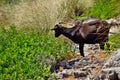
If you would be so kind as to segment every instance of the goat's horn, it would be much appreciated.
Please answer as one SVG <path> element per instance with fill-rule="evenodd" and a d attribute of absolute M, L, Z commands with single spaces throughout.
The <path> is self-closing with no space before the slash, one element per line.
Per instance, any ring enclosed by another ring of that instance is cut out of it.
<path fill-rule="evenodd" d="M 65 24 L 65 22 L 60 22 L 57 24 Z"/>
<path fill-rule="evenodd" d="M 51 30 L 55 30 L 53 27 Z"/>

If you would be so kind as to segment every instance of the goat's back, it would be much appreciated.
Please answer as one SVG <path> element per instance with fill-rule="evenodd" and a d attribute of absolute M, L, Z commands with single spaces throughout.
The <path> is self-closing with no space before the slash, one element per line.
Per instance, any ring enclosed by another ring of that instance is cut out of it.
<path fill-rule="evenodd" d="M 79 31 L 79 35 L 80 33 L 84 39 L 84 42 L 87 43 L 91 43 L 92 44 L 97 43 L 101 43 L 106 41 L 107 39 L 108 41 L 108 37 L 110 26 L 106 21 L 98 20 L 99 21 L 91 22 L 86 24 L 86 23 L 82 25 L 82 26 Z"/>

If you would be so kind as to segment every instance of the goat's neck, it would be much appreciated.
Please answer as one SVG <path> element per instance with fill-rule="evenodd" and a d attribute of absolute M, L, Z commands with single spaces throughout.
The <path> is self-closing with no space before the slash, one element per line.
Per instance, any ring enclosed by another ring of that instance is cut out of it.
<path fill-rule="evenodd" d="M 71 34 L 74 29 L 74 28 L 75 27 L 71 28 L 62 27 L 62 34 L 67 37 L 71 39 L 73 37 L 72 34 Z"/>
<path fill-rule="evenodd" d="M 72 33 L 76 27 L 68 28 L 62 27 L 62 34 L 73 41 L 73 42 L 77 43 L 81 42 L 80 37 L 80 36 L 75 35 L 77 34 L 73 35 L 72 34 Z"/>
<path fill-rule="evenodd" d="M 75 37 L 75 36 L 72 35 L 73 30 L 74 32 L 75 27 L 70 28 L 62 27 L 62 34 L 67 37 L 73 41 L 74 41 Z"/>

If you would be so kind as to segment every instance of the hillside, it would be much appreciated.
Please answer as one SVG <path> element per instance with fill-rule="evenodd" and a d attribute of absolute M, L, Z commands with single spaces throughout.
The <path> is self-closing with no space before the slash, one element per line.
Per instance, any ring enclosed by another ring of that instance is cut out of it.
<path fill-rule="evenodd" d="M 101 63 L 103 59 L 107 61 L 112 54 L 120 48 L 120 35 L 119 31 L 120 27 L 119 23 L 120 19 L 120 0 L 66 0 L 0 0 L 0 80 L 45 80 L 49 79 L 50 80 L 54 80 L 56 79 L 56 75 L 58 75 L 56 72 L 64 71 L 63 66 L 58 66 L 56 71 L 54 67 L 58 64 L 56 63 L 64 63 L 68 64 L 68 63 L 73 61 L 72 68 L 78 68 L 75 66 L 78 66 L 80 59 L 82 64 L 83 62 L 84 64 L 84 59 L 89 62 L 90 61 L 94 64 L 94 57 L 96 61 L 96 63 L 99 62 L 100 66 L 95 65 L 92 66 L 97 67 L 101 67 Z M 62 25 L 70 26 L 74 24 L 71 23 L 77 20 L 84 21 L 89 18 L 93 18 L 100 19 L 108 21 L 112 20 L 114 22 L 118 24 L 118 26 L 113 26 L 110 31 L 114 33 L 115 34 L 110 35 L 109 38 L 110 47 L 110 51 L 106 49 L 102 52 L 98 50 L 98 48 L 95 50 L 93 49 L 97 47 L 89 47 L 89 51 L 85 52 L 88 53 L 86 57 L 81 57 L 78 53 L 78 49 L 77 51 L 78 46 L 68 39 L 62 36 L 58 39 L 54 37 L 54 33 L 50 29 L 54 27 L 56 23 L 61 22 L 66 23 Z M 75 76 L 66 76 L 64 80 L 70 80 L 67 78 L 71 77 L 74 80 Z M 95 55 L 94 52 L 98 52 Z M 75 75 L 79 75 L 77 72 Z M 57 69 L 60 68 L 60 70 Z M 85 67 L 87 66 L 82 66 Z"/>

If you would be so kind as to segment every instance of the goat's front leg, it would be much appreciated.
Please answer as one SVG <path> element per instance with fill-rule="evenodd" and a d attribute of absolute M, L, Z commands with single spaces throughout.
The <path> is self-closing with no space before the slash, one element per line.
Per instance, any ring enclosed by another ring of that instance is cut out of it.
<path fill-rule="evenodd" d="M 83 48 L 84 50 L 84 44 L 79 44 L 79 47 L 80 53 L 84 58 L 84 53 Z"/>

